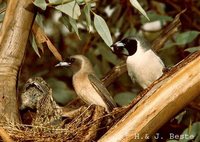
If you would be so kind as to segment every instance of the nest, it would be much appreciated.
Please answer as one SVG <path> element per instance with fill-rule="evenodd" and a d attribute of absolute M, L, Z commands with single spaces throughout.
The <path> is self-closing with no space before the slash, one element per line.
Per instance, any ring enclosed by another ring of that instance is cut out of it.
<path fill-rule="evenodd" d="M 115 109 L 111 112 L 106 112 L 104 107 L 99 106 L 95 105 L 85 106 L 80 106 L 78 107 L 72 103 L 69 104 L 68 107 L 59 107 L 53 99 L 52 96 L 52 90 L 44 80 L 40 77 L 35 77 L 28 80 L 23 89 L 21 96 L 21 104 L 20 108 L 23 110 L 28 108 L 28 111 L 21 111 L 22 121 L 23 124 L 15 124 L 8 122 L 0 122 L 0 135 L 3 140 L 7 142 L 12 141 L 37 141 L 49 142 L 50 141 L 60 142 L 64 141 L 74 142 L 89 142 L 98 140 L 109 128 L 123 116 L 128 109 L 121 108 Z"/>
<path fill-rule="evenodd" d="M 4 123 L 0 123 L 0 127 L 3 128 L 13 141 L 41 141 L 46 142 L 53 141 L 60 142 L 64 141 L 75 142 L 83 141 L 85 142 L 94 141 L 96 140 L 104 134 L 113 124 L 113 117 L 112 117 L 105 112 L 104 108 L 97 106 L 93 105 L 88 107 L 83 107 L 79 110 L 82 112 L 78 115 L 77 115 L 72 119 L 67 118 L 62 120 L 61 123 L 57 124 L 56 125 L 52 124 L 48 126 L 44 126 L 41 122 L 41 125 L 30 125 L 22 124 Z M 2 134 L 1 135 L 3 138 Z"/>

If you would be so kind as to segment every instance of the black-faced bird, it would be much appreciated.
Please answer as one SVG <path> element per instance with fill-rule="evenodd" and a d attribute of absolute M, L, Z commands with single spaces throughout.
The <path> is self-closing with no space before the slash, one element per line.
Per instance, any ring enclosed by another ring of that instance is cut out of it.
<path fill-rule="evenodd" d="M 116 108 L 116 104 L 108 91 L 103 85 L 101 81 L 98 79 L 94 73 L 92 65 L 88 58 L 82 55 L 76 55 L 68 57 L 66 61 L 67 62 L 61 62 L 55 66 L 64 66 L 69 68 L 72 69 L 73 73 L 73 79 L 72 77 L 73 85 L 73 86 L 77 94 L 86 104 L 91 105 L 93 104 L 101 106 L 105 108 L 107 112 L 111 111 L 115 106 Z"/>
<path fill-rule="evenodd" d="M 150 48 L 150 44 L 144 39 L 141 37 L 131 36 L 133 37 L 128 37 L 123 39 L 120 41 L 118 41 L 112 45 L 111 46 L 111 50 L 117 55 L 123 56 L 127 56 L 126 62 L 128 73 L 128 74 L 133 82 L 137 82 L 143 89 L 147 88 L 149 85 L 162 76 L 165 66 L 163 62 L 157 54 Z"/>

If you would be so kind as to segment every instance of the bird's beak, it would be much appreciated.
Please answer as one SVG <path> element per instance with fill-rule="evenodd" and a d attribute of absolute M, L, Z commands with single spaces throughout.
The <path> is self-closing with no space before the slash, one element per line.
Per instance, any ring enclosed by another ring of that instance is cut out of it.
<path fill-rule="evenodd" d="M 119 41 L 115 43 L 110 46 L 110 48 L 114 54 L 115 53 L 118 52 L 115 50 L 119 49 L 116 47 L 124 47 L 124 43 L 123 43 L 120 41 Z"/>
<path fill-rule="evenodd" d="M 111 44 L 110 48 L 112 51 L 113 53 L 114 49 L 113 44 L 112 46 Z"/>
<path fill-rule="evenodd" d="M 68 62 L 61 62 L 57 64 L 56 63 L 55 67 L 63 66 L 68 67 L 72 64 Z"/>

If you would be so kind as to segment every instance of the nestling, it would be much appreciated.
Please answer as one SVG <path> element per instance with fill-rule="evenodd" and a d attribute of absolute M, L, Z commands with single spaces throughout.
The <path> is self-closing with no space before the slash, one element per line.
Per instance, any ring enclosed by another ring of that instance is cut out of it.
<path fill-rule="evenodd" d="M 71 68 L 73 72 L 73 86 L 77 94 L 85 103 L 89 105 L 93 104 L 101 106 L 105 108 L 108 112 L 112 110 L 115 106 L 116 108 L 116 104 L 108 91 L 103 85 L 101 81 L 95 76 L 92 66 L 89 60 L 89 59 L 82 55 L 75 55 L 69 57 L 66 62 L 61 62 L 55 66 L 65 66 Z"/>
<path fill-rule="evenodd" d="M 123 39 L 123 40 L 117 42 L 110 46 L 112 50 L 116 55 L 120 55 L 127 56 L 126 62 L 127 66 L 128 74 L 133 82 L 137 82 L 143 89 L 147 88 L 149 85 L 162 76 L 165 66 L 163 62 L 157 54 L 150 48 L 150 44 L 142 38 L 141 37 L 137 37 L 131 36 L 133 37 L 128 37 Z"/>
<path fill-rule="evenodd" d="M 23 91 L 20 97 L 21 99 L 21 104 L 20 109 L 23 110 L 27 108 L 36 109 L 40 100 L 45 96 L 47 96 L 47 93 L 48 95 L 50 89 L 48 85 L 43 79 L 44 78 L 38 77 L 32 77 L 34 78 L 30 78 L 26 83 L 23 88 Z"/>

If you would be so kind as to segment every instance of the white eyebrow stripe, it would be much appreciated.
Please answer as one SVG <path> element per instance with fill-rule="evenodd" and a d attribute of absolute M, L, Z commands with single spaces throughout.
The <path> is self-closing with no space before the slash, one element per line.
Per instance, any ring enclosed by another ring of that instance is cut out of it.
<path fill-rule="evenodd" d="M 71 64 L 67 62 L 62 62 L 64 61 L 61 62 L 56 65 L 55 66 L 55 67 L 62 66 L 70 66 Z"/>
<path fill-rule="evenodd" d="M 120 41 L 119 41 L 114 44 L 117 46 L 124 46 L 125 44 Z"/>

